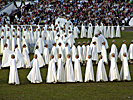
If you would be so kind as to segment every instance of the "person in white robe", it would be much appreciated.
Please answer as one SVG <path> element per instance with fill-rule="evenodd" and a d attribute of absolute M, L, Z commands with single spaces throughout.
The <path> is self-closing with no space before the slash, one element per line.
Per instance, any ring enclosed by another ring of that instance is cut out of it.
<path fill-rule="evenodd" d="M 123 58 L 122 65 L 120 73 L 120 79 L 124 81 L 127 81 L 125 80 L 130 81 L 131 80 L 130 71 L 129 70 L 128 61 L 127 54 L 125 53 L 123 53 Z"/>
<path fill-rule="evenodd" d="M 79 38 L 78 35 L 80 32 L 77 26 L 76 25 L 75 23 L 74 28 L 74 32 L 73 30 L 74 38 L 77 39 Z"/>
<path fill-rule="evenodd" d="M 83 63 L 85 63 L 86 59 L 86 52 L 87 48 L 86 50 L 86 44 L 84 40 L 82 47 L 83 59 Z"/>
<path fill-rule="evenodd" d="M 14 84 L 19 85 L 20 84 L 19 79 L 17 68 L 15 57 L 16 56 L 12 54 L 11 56 L 10 65 L 9 79 L 9 83 L 8 81 L 9 84 Z"/>
<path fill-rule="evenodd" d="M 81 44 L 82 43 L 78 42 L 77 51 L 78 56 L 79 54 L 79 59 L 82 64 L 83 62 L 83 53 L 82 49 Z"/>
<path fill-rule="evenodd" d="M 42 39 L 45 40 L 46 38 L 46 34 L 44 28 L 42 28 L 41 35 L 42 35 Z"/>
<path fill-rule="evenodd" d="M 108 24 L 107 31 L 106 35 L 107 33 L 106 37 L 108 38 L 111 38 L 111 35 L 110 24 Z"/>
<path fill-rule="evenodd" d="M 27 51 L 26 46 L 24 43 L 23 48 L 23 54 L 22 52 L 23 55 L 25 68 L 31 68 L 30 58 Z"/>
<path fill-rule="evenodd" d="M 6 35 L 4 31 L 4 29 L 2 29 L 2 31 L 0 35 L 1 37 L 4 36 L 5 41 L 6 39 Z"/>
<path fill-rule="evenodd" d="M 23 54 L 21 54 L 18 48 L 18 45 L 16 43 L 15 48 L 15 53 L 18 60 L 17 63 L 17 68 L 23 68 L 24 66 L 24 61 Z"/>
<path fill-rule="evenodd" d="M 132 40 L 128 50 L 129 60 L 130 58 L 130 63 L 133 63 L 133 40 Z"/>
<path fill-rule="evenodd" d="M 59 54 L 58 57 L 58 63 L 57 76 L 57 82 L 65 82 L 65 70 L 63 65 L 63 61 L 61 57 L 63 55 Z"/>
<path fill-rule="evenodd" d="M 102 49 L 101 54 L 103 58 L 103 63 L 104 61 L 106 65 L 108 65 L 107 54 L 107 52 L 105 46 L 105 42 L 103 42 L 102 45 Z"/>
<path fill-rule="evenodd" d="M 97 23 L 95 24 L 94 35 L 98 34 L 98 33 L 100 29 L 98 24 Z"/>
<path fill-rule="evenodd" d="M 92 63 L 91 55 L 88 55 L 87 58 L 88 58 L 87 61 L 85 73 L 85 78 L 84 82 L 95 81 L 94 78 L 93 64 Z"/>
<path fill-rule="evenodd" d="M 75 57 L 74 68 L 74 70 L 75 82 L 83 82 L 82 78 L 82 74 L 81 69 L 80 62 L 78 58 L 79 58 L 79 57 L 78 53 Z"/>
<path fill-rule="evenodd" d="M 0 54 L 4 54 L 3 53 L 5 42 L 4 36 L 1 36 L 1 43 L 0 50 Z"/>
<path fill-rule="evenodd" d="M 25 43 L 27 52 L 29 55 L 29 49 L 27 41 L 25 38 L 25 36 L 23 36 L 22 43 L 22 47 Z"/>
<path fill-rule="evenodd" d="M 111 58 L 111 54 L 115 54 L 115 60 L 117 63 L 118 52 L 117 48 L 115 44 L 116 43 L 114 39 L 112 42 L 111 49 L 109 56 L 110 62 L 112 57 Z"/>
<path fill-rule="evenodd" d="M 50 56 L 48 46 L 46 43 L 45 46 L 43 53 L 44 61 L 47 66 L 50 60 Z"/>
<path fill-rule="evenodd" d="M 92 56 L 92 61 L 94 61 L 97 65 L 98 61 L 98 54 L 96 44 L 96 42 L 94 40 L 92 47 L 91 48 L 92 54 L 91 52 Z"/>
<path fill-rule="evenodd" d="M 56 63 L 58 60 L 58 48 L 56 47 L 56 43 L 53 43 L 53 48 L 52 46 L 51 54 L 55 55 L 54 56 L 54 59 Z"/>
<path fill-rule="evenodd" d="M 74 75 L 73 67 L 71 59 L 71 55 L 69 53 L 67 56 L 67 59 L 65 67 L 65 81 L 68 82 L 75 82 Z"/>
<path fill-rule="evenodd" d="M 116 37 L 119 38 L 121 37 L 120 28 L 119 24 L 117 24 L 116 31 Z"/>
<path fill-rule="evenodd" d="M 6 42 L 8 45 L 8 49 L 11 50 L 11 41 L 9 36 L 8 35 Z"/>
<path fill-rule="evenodd" d="M 97 69 L 96 78 L 96 82 L 104 81 L 108 81 L 108 80 L 105 68 L 102 57 L 103 56 L 99 55 L 99 60 Z"/>
<path fill-rule="evenodd" d="M 35 28 L 33 34 L 34 32 L 34 38 L 35 44 L 38 39 L 38 35 L 36 30 Z"/>
<path fill-rule="evenodd" d="M 104 29 L 103 24 L 101 21 L 100 26 L 100 30 L 99 30 L 103 35 L 103 27 Z"/>
<path fill-rule="evenodd" d="M 20 54 L 22 52 L 21 47 L 22 49 L 21 45 L 22 47 L 21 43 L 21 39 L 20 36 L 17 36 L 17 43 L 15 43 L 19 46 L 18 47 Z"/>
<path fill-rule="evenodd" d="M 56 69 L 54 57 L 53 53 L 50 57 L 51 59 L 49 63 L 47 76 L 46 83 L 56 83 L 57 81 L 56 73 Z"/>
<path fill-rule="evenodd" d="M 117 64 L 115 60 L 115 54 L 113 52 L 111 55 L 111 62 L 110 66 L 109 77 L 110 81 L 115 81 L 113 80 L 120 81 L 120 76 L 118 71 Z"/>
<path fill-rule="evenodd" d="M 12 35 L 8 27 L 6 34 L 6 37 L 10 37 L 12 40 Z"/>
<path fill-rule="evenodd" d="M 22 39 L 21 34 L 20 28 L 19 30 L 18 28 L 17 35 L 18 37 L 19 35 L 21 40 Z"/>
<path fill-rule="evenodd" d="M 127 53 L 126 54 L 128 60 L 128 54 L 127 49 L 126 42 L 127 41 L 123 40 L 123 43 L 119 52 L 118 58 L 119 57 L 122 62 L 123 60 L 123 53 Z"/>
<path fill-rule="evenodd" d="M 37 57 L 39 65 L 40 68 L 44 66 L 45 64 L 45 63 L 41 54 L 38 49 L 39 49 L 39 46 L 37 44 L 36 49 L 34 54 L 37 54 Z M 33 66 L 34 58 L 31 63 L 31 66 Z"/>
<path fill-rule="evenodd" d="M 86 37 L 86 33 L 87 31 L 85 27 L 84 23 L 82 23 L 81 31 L 81 35 L 80 38 L 85 38 Z"/>
<path fill-rule="evenodd" d="M 71 49 L 72 61 L 73 63 L 75 61 L 75 57 L 77 53 L 76 43 L 73 43 L 72 49 Z"/>
<path fill-rule="evenodd" d="M 42 81 L 42 79 L 39 67 L 39 63 L 37 57 L 38 57 L 36 53 L 34 56 L 33 66 L 27 77 L 28 80 L 32 83 L 41 83 Z"/>
<path fill-rule="evenodd" d="M 92 28 L 90 24 L 88 27 L 88 31 L 87 38 L 92 38 Z"/>
<path fill-rule="evenodd" d="M 41 35 L 38 37 L 38 39 L 35 46 L 35 48 L 37 44 L 39 47 L 39 49 L 38 49 L 41 54 L 43 54 L 44 48 L 44 41 Z"/>
<path fill-rule="evenodd" d="M 15 35 L 13 35 L 12 40 L 12 51 L 16 50 L 15 49 L 16 41 Z"/>
<path fill-rule="evenodd" d="M 72 33 L 70 32 L 72 31 L 69 31 L 69 35 L 66 40 L 66 42 L 68 42 L 70 47 L 72 47 L 73 43 L 75 43 L 74 37 Z"/>
<path fill-rule="evenodd" d="M 65 55 L 65 63 L 67 59 L 67 55 L 70 54 L 71 54 L 71 50 L 68 45 L 68 43 L 66 43 L 64 51 Z"/>
<path fill-rule="evenodd" d="M 86 61 L 88 59 L 88 55 L 91 55 L 91 48 L 89 40 L 87 43 L 86 50 Z"/>
<path fill-rule="evenodd" d="M 115 32 L 113 24 L 112 23 L 111 30 L 111 38 L 114 38 L 115 36 Z"/>
<path fill-rule="evenodd" d="M 60 42 L 58 45 L 58 54 L 61 54 L 61 58 L 63 62 L 64 65 L 66 61 L 65 59 L 64 50 L 62 47 L 62 44 Z"/>

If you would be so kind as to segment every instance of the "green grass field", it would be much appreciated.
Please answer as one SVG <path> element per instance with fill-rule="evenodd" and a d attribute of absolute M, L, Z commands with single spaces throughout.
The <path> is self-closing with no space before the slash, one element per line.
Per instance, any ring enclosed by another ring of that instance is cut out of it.
<path fill-rule="evenodd" d="M 16 86 L 17 85 L 9 85 L 8 82 L 9 68 L 0 70 L 0 100 L 44 100 L 52 100 L 50 99 L 57 100 L 85 100 L 92 99 L 109 100 L 113 99 L 118 100 L 122 100 L 129 99 L 133 100 L 133 65 L 131 65 L 129 64 L 130 71 L 132 79 L 132 81 L 130 82 L 106 82 L 98 83 L 94 82 L 86 83 L 70 83 L 58 84 L 60 83 L 54 84 L 46 84 L 47 68 L 41 68 L 41 74 L 43 79 L 43 83 L 39 84 L 31 84 L 26 78 L 30 70 L 31 69 L 20 69 L 18 70 L 20 81 L 21 84 Z M 129 32 L 122 32 L 122 38 L 118 39 L 116 39 L 115 38 L 118 49 L 119 50 L 123 40 L 125 40 L 127 41 L 127 45 L 128 47 L 130 43 L 133 38 L 133 33 Z M 79 39 L 75 41 L 78 42 L 88 41 L 88 39 Z M 83 65 L 82 69 L 82 73 L 84 79 L 85 70 L 85 67 Z M 118 68 L 120 72 L 121 64 L 120 59 L 118 62 Z M 107 75 L 109 75 L 109 64 L 106 68 Z M 114 39 L 110 39 L 108 40 L 109 46 L 111 46 L 111 41 Z M 96 73 L 97 66 L 94 66 L 94 73 Z M 32 60 L 33 55 L 31 53 L 30 57 Z M 109 50 L 110 52 L 110 47 Z"/>

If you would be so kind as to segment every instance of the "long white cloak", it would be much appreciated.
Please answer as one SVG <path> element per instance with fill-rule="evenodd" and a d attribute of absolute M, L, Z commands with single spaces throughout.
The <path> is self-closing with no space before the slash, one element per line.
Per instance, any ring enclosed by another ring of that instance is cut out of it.
<path fill-rule="evenodd" d="M 87 45 L 86 48 L 86 61 L 88 59 L 88 55 L 91 55 L 91 49 L 90 45 Z"/>
<path fill-rule="evenodd" d="M 116 37 L 121 37 L 120 28 L 119 24 L 118 26 L 117 24 L 116 33 Z"/>
<path fill-rule="evenodd" d="M 37 53 L 37 57 L 39 65 L 40 68 L 44 66 L 45 64 L 43 58 L 38 49 L 36 49 L 35 52 L 36 55 Z M 34 59 L 33 59 L 31 63 L 32 63 L 33 63 Z M 31 65 L 32 65 L 33 64 L 31 64 Z"/>
<path fill-rule="evenodd" d="M 90 81 L 88 80 L 95 81 L 94 78 L 94 73 L 93 68 L 92 59 L 88 59 L 87 62 L 85 74 L 85 82 Z"/>
<path fill-rule="evenodd" d="M 106 34 L 107 38 L 110 38 L 111 36 L 110 25 L 109 27 L 108 25 L 107 30 L 107 34 L 106 32 L 107 36 Z"/>
<path fill-rule="evenodd" d="M 23 48 L 23 56 L 24 60 L 25 68 L 31 68 L 31 65 L 29 56 L 27 51 L 26 48 Z"/>
<path fill-rule="evenodd" d="M 105 39 L 106 37 L 107 39 L 107 33 L 106 26 L 104 26 L 104 30 L 103 31 Z"/>
<path fill-rule="evenodd" d="M 83 57 L 83 61 L 87 60 L 86 59 L 86 50 L 87 50 L 85 45 L 82 45 L 82 49 Z"/>
<path fill-rule="evenodd" d="M 109 46 L 108 47 L 108 43 L 107 39 L 102 35 L 104 34 L 100 34 L 98 37 L 102 44 L 102 42 L 105 42 L 105 46 L 107 50 Z"/>
<path fill-rule="evenodd" d="M 79 59 L 75 59 L 74 67 L 74 71 L 75 81 L 78 82 L 78 81 L 80 82 L 84 81 L 82 79 L 82 75 L 80 63 Z"/>
<path fill-rule="evenodd" d="M 39 67 L 38 59 L 34 59 L 33 64 L 33 66 L 30 72 L 27 77 L 30 82 L 31 80 L 31 83 L 41 83 L 42 81 L 42 79 Z"/>
<path fill-rule="evenodd" d="M 17 68 L 23 68 L 24 66 L 24 60 L 23 56 L 20 52 L 18 48 L 16 48 L 15 51 L 16 55 L 18 59 L 17 64 Z"/>
<path fill-rule="evenodd" d="M 133 59 L 133 44 L 130 44 L 128 51 L 129 59 Z"/>
<path fill-rule="evenodd" d="M 55 62 L 59 61 L 58 60 L 58 50 L 56 46 L 53 46 L 51 52 L 52 55 L 53 53 L 54 57 Z"/>
<path fill-rule="evenodd" d="M 15 49 L 16 42 L 16 38 L 14 36 L 12 39 L 12 51 L 16 50 Z"/>
<path fill-rule="evenodd" d="M 48 48 L 44 48 L 43 55 L 45 64 L 48 64 L 50 60 L 49 49 Z"/>
<path fill-rule="evenodd" d="M 10 39 L 7 39 L 6 42 L 8 46 L 8 49 L 11 50 L 11 43 Z"/>
<path fill-rule="evenodd" d="M 98 61 L 98 54 L 96 45 L 93 44 L 91 49 L 92 51 L 92 60 L 97 61 Z"/>
<path fill-rule="evenodd" d="M 99 30 L 99 26 L 98 23 L 95 27 L 94 31 L 94 35 L 98 34 Z"/>
<path fill-rule="evenodd" d="M 75 42 L 73 34 L 69 34 L 69 35 L 66 40 L 68 40 L 65 42 L 68 42 L 70 47 L 72 47 L 73 43 Z"/>
<path fill-rule="evenodd" d="M 67 58 L 65 69 L 65 78 L 66 82 L 75 82 L 74 75 L 73 67 L 71 59 L 69 59 Z"/>
<path fill-rule="evenodd" d="M 96 78 L 96 82 L 100 81 L 100 80 L 104 81 L 108 81 L 106 72 L 104 64 L 102 59 L 101 58 L 98 64 Z"/>
<path fill-rule="evenodd" d="M 123 61 L 123 53 L 126 53 L 128 59 L 128 55 L 127 48 L 126 44 L 122 44 L 118 57 L 122 60 L 120 61 Z"/>
<path fill-rule="evenodd" d="M 88 26 L 88 33 L 87 38 L 92 38 L 92 27 L 90 26 Z"/>
<path fill-rule="evenodd" d="M 61 46 L 58 46 L 58 54 L 61 54 L 61 57 L 64 64 L 65 62 L 65 58 L 64 51 Z"/>
<path fill-rule="evenodd" d="M 15 84 L 13 83 L 17 84 L 20 84 L 19 79 L 17 68 L 16 64 L 16 60 L 15 59 L 11 59 L 10 63 L 10 67 L 9 80 L 9 84 Z"/>
<path fill-rule="evenodd" d="M 114 26 L 111 26 L 111 38 L 114 38 L 115 37 L 115 33 Z"/>
<path fill-rule="evenodd" d="M 76 39 L 80 38 L 78 37 L 78 33 L 80 33 L 80 32 L 77 26 L 74 26 L 74 32 L 73 30 L 74 38 L 78 38 Z"/>
<path fill-rule="evenodd" d="M 109 74 L 110 81 L 117 80 L 121 81 L 120 80 L 120 76 L 118 71 L 117 64 L 114 57 L 112 59 L 111 57 L 111 62 Z"/>
<path fill-rule="evenodd" d="M 78 45 L 77 48 L 77 54 L 78 52 L 80 62 L 83 62 L 83 56 L 82 47 Z"/>
<path fill-rule="evenodd" d="M 17 43 L 20 54 L 22 52 L 21 49 L 21 39 L 19 38 L 17 38 Z"/>
<path fill-rule="evenodd" d="M 106 45 L 102 45 L 102 49 L 101 54 L 103 57 L 103 62 L 108 63 L 107 56 L 107 52 L 105 46 Z"/>
<path fill-rule="evenodd" d="M 127 59 L 128 61 L 127 57 L 123 57 L 122 68 L 121 66 L 120 76 L 121 80 L 126 80 L 130 81 L 131 79 L 130 73 L 129 70 L 128 62 Z"/>
<path fill-rule="evenodd" d="M 71 50 L 72 52 L 71 51 L 72 55 L 71 53 L 72 57 L 72 60 L 74 63 L 75 59 L 75 55 L 77 54 L 77 50 L 76 46 L 73 45 Z"/>
<path fill-rule="evenodd" d="M 65 82 L 65 70 L 63 64 L 62 58 L 60 58 L 58 59 L 58 63 L 57 76 L 57 81 L 60 82 Z"/>
<path fill-rule="evenodd" d="M 0 53 L 3 53 L 5 43 L 5 39 L 1 39 L 1 42 Z"/>
<path fill-rule="evenodd" d="M 68 46 L 67 47 L 66 46 L 64 50 L 65 52 L 65 62 L 67 59 L 67 55 L 70 54 L 71 50 Z"/>
<path fill-rule="evenodd" d="M 46 82 L 48 83 L 57 82 L 56 71 L 55 60 L 53 58 L 49 63 L 48 69 L 47 78 Z"/>
<path fill-rule="evenodd" d="M 81 32 L 81 36 L 79 37 L 83 38 L 86 37 L 86 33 L 87 31 L 85 27 L 85 26 L 82 25 Z"/>
<path fill-rule="evenodd" d="M 118 53 L 117 48 L 115 44 L 113 44 L 112 43 L 111 50 L 109 55 L 110 61 L 112 57 L 111 56 L 112 53 L 116 54 L 115 55 L 115 61 L 117 62 Z"/>

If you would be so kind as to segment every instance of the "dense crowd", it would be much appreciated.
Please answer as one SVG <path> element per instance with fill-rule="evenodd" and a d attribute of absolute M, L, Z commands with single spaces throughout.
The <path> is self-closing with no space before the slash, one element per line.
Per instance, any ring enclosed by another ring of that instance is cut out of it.
<path fill-rule="evenodd" d="M 63 2 L 60 0 L 53 0 L 55 1 L 50 0 L 46 1 L 42 0 L 43 1 L 35 2 L 34 4 L 30 4 L 26 5 L 21 8 L 19 8 L 11 14 L 10 15 L 6 14 L 5 15 L 1 15 L 2 21 L 2 23 L 24 24 L 38 24 L 50 23 L 55 22 L 55 21 L 59 16 L 63 16 L 70 20 L 74 23 L 81 25 L 82 22 L 85 22 L 86 26 L 90 21 L 94 27 L 95 23 L 96 23 L 100 24 L 101 22 L 105 24 L 106 26 L 109 24 L 117 25 L 118 22 L 120 26 L 123 25 L 128 25 L 129 21 L 133 15 L 133 5 L 132 0 L 104 0 L 106 1 L 100 0 L 81 0 L 76 2 L 76 0 L 75 1 L 67 0 L 67 2 L 65 2 L 66 0 Z"/>

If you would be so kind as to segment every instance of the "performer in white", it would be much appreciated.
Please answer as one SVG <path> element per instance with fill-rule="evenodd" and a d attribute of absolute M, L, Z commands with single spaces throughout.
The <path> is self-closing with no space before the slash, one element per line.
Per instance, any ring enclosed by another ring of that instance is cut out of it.
<path fill-rule="evenodd" d="M 128 54 L 127 49 L 126 42 L 127 41 L 123 40 L 123 43 L 120 50 L 118 57 L 119 57 L 122 62 L 123 60 L 123 53 L 127 53 L 126 54 L 128 60 Z"/>
<path fill-rule="evenodd" d="M 116 33 L 116 37 L 119 38 L 121 37 L 120 28 L 119 24 L 117 24 Z"/>
<path fill-rule="evenodd" d="M 96 82 L 103 81 L 108 81 L 106 72 L 105 68 L 102 57 L 103 56 L 99 55 L 99 61 L 97 69 L 96 78 Z"/>
<path fill-rule="evenodd" d="M 9 36 L 8 35 L 6 42 L 8 46 L 8 49 L 11 50 L 11 41 Z"/>
<path fill-rule="evenodd" d="M 16 64 L 15 55 L 12 54 L 11 57 L 10 63 L 10 67 L 9 80 L 9 84 L 18 84 L 16 85 L 20 84 L 19 79 L 17 68 Z"/>
<path fill-rule="evenodd" d="M 98 33 L 100 29 L 98 24 L 97 23 L 95 24 L 94 35 L 98 34 Z"/>
<path fill-rule="evenodd" d="M 33 66 L 30 72 L 27 77 L 28 80 L 32 82 L 30 83 L 41 83 L 42 81 L 41 73 L 40 72 L 39 65 L 37 57 L 37 54 L 35 54 L 34 57 Z"/>
<path fill-rule="evenodd" d="M 78 53 L 75 57 L 74 70 L 75 82 L 83 82 L 82 78 L 82 74 L 81 69 L 80 62 L 78 58 L 79 58 L 79 57 Z"/>
<path fill-rule="evenodd" d="M 115 32 L 113 24 L 112 23 L 111 30 L 111 38 L 114 38 L 115 36 Z"/>
<path fill-rule="evenodd" d="M 115 54 L 113 52 L 111 55 L 111 61 L 109 75 L 110 81 L 115 81 L 113 80 L 120 81 L 120 76 L 118 71 L 117 64 L 115 60 Z"/>
<path fill-rule="evenodd" d="M 59 54 L 58 57 L 58 63 L 57 76 L 57 81 L 60 82 L 65 82 L 65 70 L 63 65 L 63 61 L 61 56 L 63 55 Z"/>
<path fill-rule="evenodd" d="M 48 46 L 46 43 L 45 46 L 43 53 L 44 61 L 47 66 L 50 60 L 50 56 Z"/>
<path fill-rule="evenodd" d="M 108 23 L 107 32 L 106 34 L 108 35 L 106 35 L 108 39 L 109 38 L 111 37 L 110 25 Z"/>
<path fill-rule="evenodd" d="M 3 53 L 5 42 L 4 36 L 1 36 L 1 42 L 0 53 L 3 54 Z"/>
<path fill-rule="evenodd" d="M 107 54 L 107 52 L 105 46 L 105 42 L 103 42 L 102 45 L 102 49 L 101 54 L 103 58 L 103 63 L 104 61 L 106 65 L 108 65 Z"/>
<path fill-rule="evenodd" d="M 88 59 L 88 55 L 91 55 L 91 48 L 89 40 L 87 43 L 86 50 L 86 61 Z"/>
<path fill-rule="evenodd" d="M 82 23 L 81 34 L 82 35 L 79 37 L 84 38 L 86 37 L 86 33 L 87 31 L 85 27 L 84 23 Z"/>
<path fill-rule="evenodd" d="M 87 50 L 85 41 L 84 40 L 82 47 L 83 59 L 83 63 L 85 63 L 86 59 L 86 50 Z"/>
<path fill-rule="evenodd" d="M 65 81 L 68 82 L 75 82 L 74 75 L 73 67 L 72 62 L 70 57 L 71 57 L 69 53 L 67 56 L 67 59 L 65 69 Z"/>
<path fill-rule="evenodd" d="M 92 38 L 92 26 L 90 24 L 88 27 L 88 33 L 87 38 Z"/>
<path fill-rule="evenodd" d="M 121 80 L 126 81 L 126 80 L 129 81 L 131 80 L 131 76 L 130 75 L 128 63 L 127 54 L 125 53 L 123 53 L 123 58 L 122 65 L 120 73 L 120 76 Z"/>
<path fill-rule="evenodd" d="M 46 82 L 49 83 L 56 83 L 57 81 L 56 72 L 56 68 L 55 64 L 54 55 L 51 55 L 50 57 L 51 59 L 49 63 L 48 69 L 47 78 Z"/>
<path fill-rule="evenodd" d="M 75 60 L 75 57 L 77 53 L 76 43 L 73 43 L 72 50 L 71 48 L 72 53 L 71 51 L 72 58 L 72 62 L 76 61 Z"/>
<path fill-rule="evenodd" d="M 74 31 L 73 32 L 75 40 L 76 39 L 80 38 L 78 37 L 78 33 L 80 33 L 80 32 L 77 26 L 76 25 L 75 23 L 74 27 Z"/>
<path fill-rule="evenodd" d="M 78 56 L 79 54 L 79 59 L 82 64 L 83 61 L 83 53 L 82 49 L 81 44 L 82 43 L 78 42 L 77 51 Z"/>
<path fill-rule="evenodd" d="M 133 63 L 133 40 L 132 40 L 128 50 L 129 60 L 130 58 L 130 63 Z"/>
<path fill-rule="evenodd" d="M 118 53 L 117 48 L 115 44 L 116 43 L 114 39 L 112 42 L 111 50 L 109 56 L 110 62 L 112 57 L 111 58 L 111 54 L 115 54 L 115 61 L 117 62 Z"/>
<path fill-rule="evenodd" d="M 98 54 L 96 44 L 96 42 L 93 42 L 93 44 L 91 48 L 92 52 L 92 61 L 95 61 L 97 65 L 98 61 Z"/>
<path fill-rule="evenodd" d="M 56 43 L 53 43 L 54 46 L 52 47 L 51 54 L 55 55 L 54 56 L 54 59 L 56 63 L 58 60 L 58 50 L 56 46 Z"/>
<path fill-rule="evenodd" d="M 17 36 L 17 43 L 20 54 L 22 52 L 21 47 L 21 40 L 20 36 Z"/>
<path fill-rule="evenodd" d="M 94 81 L 95 81 L 94 78 L 93 64 L 92 63 L 91 55 L 88 55 L 87 58 L 88 58 L 86 67 L 85 76 L 85 82 Z"/>
<path fill-rule="evenodd" d="M 23 46 L 23 54 L 22 52 L 24 59 L 25 68 L 31 68 L 30 58 L 29 57 L 26 47 L 25 43 Z"/>

